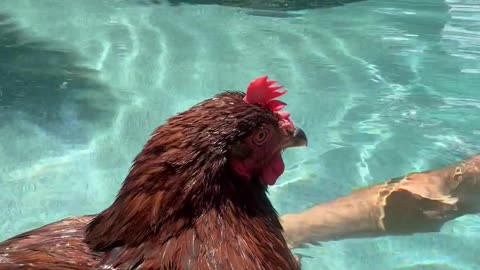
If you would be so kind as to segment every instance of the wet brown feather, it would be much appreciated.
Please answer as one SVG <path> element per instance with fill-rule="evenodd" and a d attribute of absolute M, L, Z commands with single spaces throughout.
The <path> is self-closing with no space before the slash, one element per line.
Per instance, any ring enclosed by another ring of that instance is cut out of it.
<path fill-rule="evenodd" d="M 6 270 L 47 269 L 52 270 L 69 269 L 73 270 L 88 269 L 93 269 L 97 265 L 101 258 L 101 254 L 92 251 L 83 241 L 85 234 L 85 227 L 91 220 L 93 216 L 85 216 L 83 217 L 71 218 L 59 221 L 36 229 L 16 236 L 4 242 L 0 243 L 0 270 Z"/>

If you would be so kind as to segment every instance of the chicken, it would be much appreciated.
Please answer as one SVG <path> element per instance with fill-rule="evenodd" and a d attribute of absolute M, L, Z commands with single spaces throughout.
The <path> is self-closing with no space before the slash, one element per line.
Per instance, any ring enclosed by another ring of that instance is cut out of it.
<path fill-rule="evenodd" d="M 252 81 L 245 93 L 234 91 L 225 91 L 167 120 L 165 124 L 156 129 L 135 160 L 112 205 L 97 215 L 69 218 L 20 234 L 0 244 L 0 269 L 47 269 L 51 270 L 92 269 L 146 269 L 150 270 L 171 269 L 189 269 L 202 270 L 211 269 L 234 270 L 241 269 L 290 270 L 301 269 L 286 243 L 278 215 L 267 196 L 268 186 L 274 185 L 285 169 L 281 153 L 285 148 L 307 146 L 306 134 L 300 129 L 294 126 L 287 111 L 282 111 L 286 104 L 276 99 L 286 93 L 265 75 Z"/>

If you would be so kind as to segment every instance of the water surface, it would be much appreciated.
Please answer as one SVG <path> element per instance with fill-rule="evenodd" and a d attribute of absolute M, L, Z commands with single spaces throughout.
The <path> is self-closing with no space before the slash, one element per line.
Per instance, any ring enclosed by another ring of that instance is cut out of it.
<path fill-rule="evenodd" d="M 284 98 L 295 122 L 307 132 L 310 142 L 308 149 L 292 149 L 285 154 L 287 170 L 277 186 L 271 188 L 271 198 L 280 213 L 298 211 L 348 193 L 353 189 L 413 171 L 431 169 L 458 161 L 480 151 L 478 140 L 480 133 L 480 3 L 473 0 L 430 0 L 414 1 L 372 0 L 331 8 L 297 11 L 274 16 L 260 12 L 233 7 L 184 5 L 173 6 L 141 4 L 137 1 L 106 0 L 64 1 L 3 0 L 0 6 L 0 156 L 0 214 L 5 222 L 0 222 L 0 240 L 64 217 L 98 212 L 111 203 L 134 157 L 142 147 L 152 130 L 167 118 L 224 89 L 243 89 L 252 78 L 265 74 L 285 85 L 289 92 Z M 304 269 L 410 269 L 475 269 L 478 264 L 479 217 L 471 214 L 450 222 L 438 233 L 369 239 L 350 239 L 325 243 L 297 250 L 304 255 Z"/>

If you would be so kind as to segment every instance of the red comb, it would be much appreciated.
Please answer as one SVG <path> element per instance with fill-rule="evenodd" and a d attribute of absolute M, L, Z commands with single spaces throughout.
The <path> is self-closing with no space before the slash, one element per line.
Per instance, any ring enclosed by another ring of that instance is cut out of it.
<path fill-rule="evenodd" d="M 283 95 L 287 92 L 286 90 L 280 91 L 276 91 L 284 87 L 282 86 L 273 86 L 277 81 L 272 80 L 268 80 L 268 76 L 265 75 L 256 79 L 251 81 L 247 89 L 246 94 L 244 98 L 244 101 L 251 104 L 265 104 L 274 99 Z"/>
<path fill-rule="evenodd" d="M 286 105 L 286 103 L 274 99 L 283 95 L 288 91 L 284 90 L 279 90 L 283 88 L 283 85 L 273 86 L 278 81 L 272 80 L 268 80 L 268 76 L 264 75 L 250 82 L 245 94 L 244 101 L 250 104 L 257 104 L 263 106 L 267 106 L 270 110 L 276 114 L 279 120 L 282 127 L 285 126 L 292 127 L 293 129 L 293 124 L 289 118 L 290 114 L 285 111 L 281 111 Z"/>

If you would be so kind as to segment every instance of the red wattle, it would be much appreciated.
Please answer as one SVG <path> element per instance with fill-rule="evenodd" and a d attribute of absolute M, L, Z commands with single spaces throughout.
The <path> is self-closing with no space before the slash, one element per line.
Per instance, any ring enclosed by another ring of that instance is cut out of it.
<path fill-rule="evenodd" d="M 263 169 L 262 174 L 262 178 L 265 184 L 268 185 L 274 185 L 280 176 L 283 174 L 285 167 L 281 154 L 280 153 L 276 155 L 267 167 Z"/>

